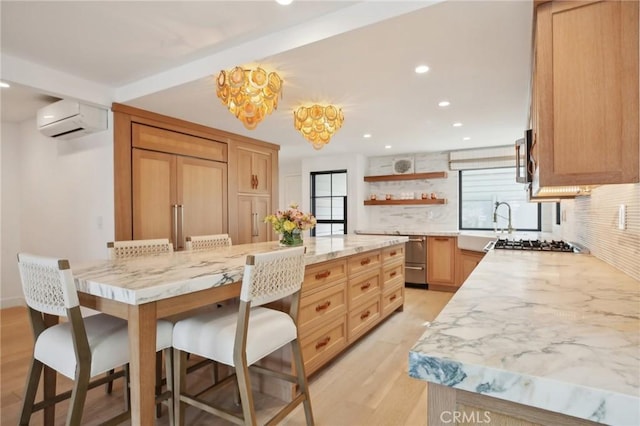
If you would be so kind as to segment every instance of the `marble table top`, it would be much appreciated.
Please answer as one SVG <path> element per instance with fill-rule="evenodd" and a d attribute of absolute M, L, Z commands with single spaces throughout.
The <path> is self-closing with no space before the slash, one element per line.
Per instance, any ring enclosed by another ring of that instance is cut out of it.
<path fill-rule="evenodd" d="M 119 260 L 103 260 L 71 265 L 75 277 L 78 290 L 93 295 L 133 305 L 150 302 L 236 282 L 241 281 L 247 255 L 280 249 L 277 242 L 246 244 L 203 251 L 185 251 Z M 308 237 L 303 241 L 307 249 L 304 262 L 308 265 L 394 245 L 405 243 L 409 238 L 399 236 L 343 235 L 321 237 Z"/>
<path fill-rule="evenodd" d="M 590 255 L 581 254 L 496 250 L 489 253 L 409 352 L 409 375 L 415 378 L 602 423 L 620 425 L 640 425 L 640 282 Z"/>

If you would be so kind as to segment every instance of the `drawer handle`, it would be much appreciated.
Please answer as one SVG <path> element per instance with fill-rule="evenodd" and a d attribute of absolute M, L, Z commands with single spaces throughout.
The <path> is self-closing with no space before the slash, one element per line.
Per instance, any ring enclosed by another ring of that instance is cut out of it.
<path fill-rule="evenodd" d="M 370 282 L 366 282 L 368 283 L 362 285 L 361 288 L 362 291 L 366 290 L 371 287 L 371 283 Z"/>
<path fill-rule="evenodd" d="M 366 258 L 368 259 L 365 259 L 360 262 L 361 266 L 364 266 L 369 264 L 371 260 L 369 259 L 371 258 Z"/>
<path fill-rule="evenodd" d="M 370 316 L 370 312 L 368 309 L 367 311 L 361 314 L 360 319 L 363 320 Z"/>
<path fill-rule="evenodd" d="M 319 312 L 322 311 L 326 309 L 331 305 L 331 301 L 326 301 L 326 302 L 320 305 L 317 305 L 315 309 L 317 311 L 315 312 Z"/>
<path fill-rule="evenodd" d="M 323 271 L 325 272 L 317 273 L 315 276 L 316 280 L 322 279 L 326 278 L 330 276 L 331 271 Z"/>
<path fill-rule="evenodd" d="M 389 299 L 390 302 L 394 301 L 397 297 L 397 295 L 393 294 L 395 295 L 392 295 Z"/>
<path fill-rule="evenodd" d="M 317 350 L 327 345 L 331 339 L 330 336 L 326 336 L 326 337 L 316 343 L 316 350 Z"/>
<path fill-rule="evenodd" d="M 435 237 L 434 240 L 439 241 L 447 241 L 450 239 L 448 238 Z"/>
<path fill-rule="evenodd" d="M 395 250 L 391 252 L 390 251 L 390 256 L 395 256 L 397 253 Z"/>
<path fill-rule="evenodd" d="M 390 277 L 394 277 L 397 273 L 398 272 L 394 271 L 390 273 Z"/>

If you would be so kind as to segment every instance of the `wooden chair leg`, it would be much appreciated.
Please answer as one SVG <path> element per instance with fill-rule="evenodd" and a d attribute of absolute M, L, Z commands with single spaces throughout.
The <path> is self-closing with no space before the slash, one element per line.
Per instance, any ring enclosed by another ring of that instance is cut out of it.
<path fill-rule="evenodd" d="M 248 367 L 245 362 L 240 365 L 236 365 L 235 367 L 243 414 L 244 420 L 244 424 L 255 426 L 256 424 L 256 418 L 250 379 Z"/>
<path fill-rule="evenodd" d="M 88 389 L 90 374 L 90 366 L 80 366 L 77 371 L 71 396 L 67 418 L 67 425 L 80 425 L 82 421 L 82 416 Z"/>
<path fill-rule="evenodd" d="M 168 404 L 169 425 L 172 426 L 175 424 L 175 417 L 173 399 L 175 396 L 174 388 L 173 359 L 173 353 L 172 349 L 164 349 L 165 367 L 165 372 L 166 378 L 167 388 L 172 394 L 172 398 L 168 400 Z"/>
<path fill-rule="evenodd" d="M 158 396 L 162 393 L 162 352 L 156 352 L 156 377 L 155 395 Z M 162 404 L 159 402 L 156 406 L 156 418 L 161 417 L 162 413 Z"/>
<path fill-rule="evenodd" d="M 32 412 L 39 383 L 42 372 L 43 364 L 39 361 L 33 358 L 32 361 L 26 385 L 19 425 L 22 426 L 28 426 Z"/>
<path fill-rule="evenodd" d="M 295 339 L 291 344 L 297 377 L 298 384 L 300 392 L 305 395 L 305 399 L 303 400 L 306 422 L 307 426 L 314 426 L 314 421 L 311 404 L 309 389 L 300 348 L 299 340 Z"/>
<path fill-rule="evenodd" d="M 186 404 L 180 401 L 180 397 L 186 390 L 186 372 L 187 354 L 177 349 L 173 349 L 173 395 L 175 426 L 183 426 L 185 422 L 185 412 Z"/>
<path fill-rule="evenodd" d="M 105 390 L 106 394 L 111 394 L 113 390 L 113 381 L 109 381 L 105 386 Z M 107 376 L 112 375 L 113 375 L 115 371 L 113 368 L 106 373 Z"/>

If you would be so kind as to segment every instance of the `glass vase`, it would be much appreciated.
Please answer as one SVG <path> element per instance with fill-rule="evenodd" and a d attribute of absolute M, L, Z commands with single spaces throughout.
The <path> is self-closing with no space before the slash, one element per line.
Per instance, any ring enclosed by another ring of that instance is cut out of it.
<path fill-rule="evenodd" d="M 303 241 L 301 231 L 296 229 L 290 232 L 284 232 L 281 234 L 281 238 L 279 242 L 280 245 L 289 247 L 294 246 L 298 246 L 303 245 Z"/>

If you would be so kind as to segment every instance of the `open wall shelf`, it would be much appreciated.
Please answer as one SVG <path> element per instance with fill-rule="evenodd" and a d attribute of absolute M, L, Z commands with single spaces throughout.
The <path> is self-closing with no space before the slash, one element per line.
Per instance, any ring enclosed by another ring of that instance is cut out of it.
<path fill-rule="evenodd" d="M 365 200 L 363 205 L 416 205 L 439 204 L 446 204 L 446 199 L 405 199 L 403 200 Z"/>
<path fill-rule="evenodd" d="M 433 172 L 419 173 L 399 175 L 389 175 L 369 176 L 365 176 L 363 180 L 366 182 L 395 181 L 412 180 L 428 179 L 447 178 L 447 173 L 445 170 L 440 172 Z"/>

